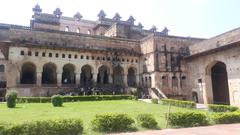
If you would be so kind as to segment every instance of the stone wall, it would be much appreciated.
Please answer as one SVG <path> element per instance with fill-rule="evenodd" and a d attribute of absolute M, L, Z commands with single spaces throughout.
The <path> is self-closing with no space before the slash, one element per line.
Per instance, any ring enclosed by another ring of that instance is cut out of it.
<path fill-rule="evenodd" d="M 237 47 L 217 51 L 213 53 L 207 54 L 197 57 L 190 57 L 186 59 L 187 65 L 186 69 L 188 78 L 187 79 L 188 84 L 192 90 L 192 92 L 197 92 L 199 97 L 199 101 L 202 103 L 213 103 L 212 79 L 211 76 L 211 69 L 217 62 L 221 62 L 225 64 L 227 73 L 228 81 L 230 104 L 233 105 L 240 106 L 240 86 L 239 88 L 240 80 L 239 81 L 240 75 L 239 76 L 240 66 L 239 64 L 240 62 L 240 54 L 239 56 L 240 46 L 235 46 Z"/>
<path fill-rule="evenodd" d="M 80 78 L 81 70 L 84 65 L 89 65 L 92 70 L 94 83 L 97 81 L 97 76 L 99 68 L 103 65 L 108 66 L 111 78 L 113 73 L 113 68 L 119 64 L 123 68 L 124 76 L 124 83 L 127 88 L 128 84 L 127 77 L 128 73 L 128 69 L 132 67 L 132 68 L 136 69 L 136 74 L 135 72 L 136 77 L 137 85 L 139 85 L 139 57 L 135 56 L 118 56 L 119 62 L 113 62 L 113 58 L 116 58 L 109 52 L 90 52 L 72 51 L 66 50 L 37 48 L 27 47 L 11 46 L 9 50 L 9 61 L 12 61 L 8 64 L 7 73 L 7 82 L 8 82 L 7 86 L 9 89 L 13 88 L 21 91 L 21 95 L 29 96 L 33 95 L 37 96 L 40 94 L 39 92 L 47 92 L 47 90 L 43 90 L 41 86 L 43 67 L 45 64 L 50 63 L 56 66 L 57 79 L 57 83 L 55 86 L 61 88 L 62 74 L 64 65 L 68 64 L 72 64 L 75 68 L 74 72 L 76 76 L 76 85 L 80 85 Z M 37 77 L 36 84 L 31 86 L 32 85 L 21 85 L 20 80 L 21 76 L 21 72 L 22 66 L 26 63 L 30 63 L 36 66 L 36 71 Z M 28 88 L 24 91 L 26 92 L 20 90 L 24 88 L 24 87 Z M 28 94 L 31 90 L 36 92 Z M 35 90 L 39 89 L 38 93 Z M 35 55 L 37 51 L 37 56 Z M 64 53 L 64 58 L 62 57 Z M 55 55 L 58 54 L 58 57 Z M 47 93 L 40 93 L 45 94 Z M 24 54 L 21 53 L 24 52 Z M 110 58 L 110 60 L 107 59 Z M 44 57 L 43 55 L 44 52 Z"/>

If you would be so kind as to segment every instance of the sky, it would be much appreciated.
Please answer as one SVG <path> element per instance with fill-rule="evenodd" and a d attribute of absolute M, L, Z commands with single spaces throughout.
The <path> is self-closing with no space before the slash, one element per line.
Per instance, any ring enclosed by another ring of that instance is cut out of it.
<path fill-rule="evenodd" d="M 230 30 L 235 28 L 240 27 L 240 0 L 1 0 L 0 5 L 0 23 L 16 24 L 19 25 L 29 26 L 31 18 L 33 14 L 32 9 L 38 2 L 44 13 L 52 13 L 58 6 L 64 14 L 62 15 L 72 17 L 76 12 L 80 12 L 84 19 L 93 20 L 97 20 L 97 15 L 102 8 L 107 15 L 108 18 L 112 18 L 117 11 L 123 19 L 121 20 L 127 20 L 131 14 L 136 19 L 135 24 L 141 22 L 145 29 L 150 29 L 154 25 L 157 27 L 158 31 L 162 31 L 165 26 L 170 30 L 168 35 L 172 35 L 188 37 L 188 36 L 192 37 L 209 38 Z"/>

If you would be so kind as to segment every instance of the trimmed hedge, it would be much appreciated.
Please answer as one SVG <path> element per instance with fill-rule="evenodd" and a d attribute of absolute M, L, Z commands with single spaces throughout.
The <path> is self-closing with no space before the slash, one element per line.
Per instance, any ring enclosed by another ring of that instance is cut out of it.
<path fill-rule="evenodd" d="M 156 98 L 152 98 L 151 101 L 153 104 L 158 104 L 158 99 Z"/>
<path fill-rule="evenodd" d="M 129 95 L 93 95 L 89 96 L 63 96 L 63 102 L 69 102 L 86 101 L 94 101 L 111 100 L 121 100 L 125 99 L 130 100 L 135 100 L 136 98 L 135 96 Z M 51 97 L 18 97 L 17 100 L 18 103 L 50 103 L 51 101 Z"/>
<path fill-rule="evenodd" d="M 132 125 L 134 122 L 134 120 L 126 114 L 104 114 L 100 115 L 96 115 L 94 119 L 93 119 L 91 123 L 93 131 L 106 132 L 117 132 L 128 131 L 133 129 Z"/>
<path fill-rule="evenodd" d="M 211 114 L 211 119 L 215 122 L 213 123 L 220 124 L 225 124 L 236 123 L 240 123 L 240 112 L 227 112 L 225 113 L 215 113 Z"/>
<path fill-rule="evenodd" d="M 77 119 L 64 119 L 60 120 L 53 120 L 35 121 L 18 124 L 12 125 L 11 126 L 7 125 L 3 126 L 2 131 L 3 135 L 77 135 L 82 134 L 83 130 L 83 124 L 81 120 Z"/>
<path fill-rule="evenodd" d="M 178 127 L 190 127 L 201 126 L 208 125 L 207 115 L 206 114 L 201 112 L 196 112 L 193 111 L 189 112 L 178 112 L 170 113 L 168 117 L 169 123 L 170 125 Z"/>
<path fill-rule="evenodd" d="M 155 119 L 152 114 L 138 114 L 137 117 L 137 121 L 141 127 L 152 129 L 156 129 L 158 124 L 156 120 Z"/>
<path fill-rule="evenodd" d="M 51 97 L 51 101 L 54 107 L 61 107 L 63 104 L 63 99 L 61 95 L 55 95 Z"/>
<path fill-rule="evenodd" d="M 196 108 L 196 103 L 192 101 L 184 101 L 180 100 L 168 99 L 161 99 L 162 104 L 165 105 L 169 105 L 170 104 L 174 106 L 186 108 Z"/>
<path fill-rule="evenodd" d="M 227 105 L 222 105 L 210 104 L 208 105 L 209 111 L 214 112 L 232 112 L 238 110 L 238 107 L 231 106 Z"/>
<path fill-rule="evenodd" d="M 8 91 L 5 97 L 6 99 L 8 109 L 9 108 L 15 108 L 16 106 L 17 92 L 12 90 L 10 91 Z"/>

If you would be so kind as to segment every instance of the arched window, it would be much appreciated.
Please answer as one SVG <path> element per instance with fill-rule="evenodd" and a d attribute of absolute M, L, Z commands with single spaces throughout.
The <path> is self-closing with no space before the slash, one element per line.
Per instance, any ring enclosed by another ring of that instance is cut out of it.
<path fill-rule="evenodd" d="M 0 65 L 0 72 L 5 72 L 5 66 L 4 65 Z"/>
<path fill-rule="evenodd" d="M 175 76 L 173 76 L 172 79 L 172 87 L 178 87 L 178 78 Z"/>
<path fill-rule="evenodd" d="M 186 87 L 186 76 L 182 76 L 181 79 L 181 84 L 183 88 Z"/>
<path fill-rule="evenodd" d="M 65 29 L 66 32 L 69 32 L 69 26 L 66 26 Z"/>
<path fill-rule="evenodd" d="M 91 35 L 91 31 L 90 28 L 87 32 L 88 35 Z"/>
<path fill-rule="evenodd" d="M 168 87 L 168 77 L 166 76 L 162 76 L 161 80 L 162 78 L 162 87 Z"/>
<path fill-rule="evenodd" d="M 77 28 L 76 32 L 79 33 L 80 33 L 80 28 Z"/>

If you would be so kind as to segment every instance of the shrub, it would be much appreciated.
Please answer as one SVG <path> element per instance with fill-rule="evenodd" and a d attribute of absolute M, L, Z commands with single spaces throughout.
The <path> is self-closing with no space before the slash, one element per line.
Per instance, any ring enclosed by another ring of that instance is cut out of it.
<path fill-rule="evenodd" d="M 180 127 L 189 127 L 200 126 L 207 125 L 208 123 L 207 116 L 206 114 L 201 112 L 196 112 L 192 111 L 190 112 L 178 112 L 170 113 L 168 117 L 169 123 L 170 125 Z"/>
<path fill-rule="evenodd" d="M 238 110 L 238 107 L 231 106 L 227 105 L 216 105 L 210 104 L 208 105 L 209 111 L 216 112 L 232 112 Z"/>
<path fill-rule="evenodd" d="M 54 107 L 61 107 L 63 104 L 63 99 L 61 95 L 55 95 L 51 97 L 51 100 Z"/>
<path fill-rule="evenodd" d="M 3 129 L 3 134 L 6 135 L 77 135 L 82 134 L 83 130 L 83 125 L 81 120 L 77 119 L 64 119 L 60 120 L 51 120 L 39 121 L 35 121 L 18 124 L 12 125 L 8 127 L 5 127 L 4 131 Z"/>
<path fill-rule="evenodd" d="M 158 99 L 156 98 L 152 98 L 151 101 L 153 104 L 158 104 Z"/>
<path fill-rule="evenodd" d="M 240 113 L 238 112 L 227 112 L 225 113 L 215 113 L 211 114 L 211 119 L 217 124 L 224 124 L 235 123 L 239 123 L 240 121 Z"/>
<path fill-rule="evenodd" d="M 103 132 L 113 132 L 128 131 L 133 129 L 132 125 L 134 122 L 134 120 L 126 114 L 104 114 L 100 115 L 96 115 L 94 119 L 91 121 L 93 130 Z"/>
<path fill-rule="evenodd" d="M 62 96 L 63 100 L 63 102 L 68 102 L 85 101 L 94 101 L 111 100 L 135 100 L 136 98 L 136 96 L 128 95 L 94 95 L 90 96 Z M 17 102 L 20 103 L 47 103 L 51 102 L 51 97 L 19 97 L 18 99 L 17 97 Z"/>
<path fill-rule="evenodd" d="M 154 115 L 148 114 L 141 114 L 137 115 L 137 121 L 142 127 L 152 129 L 156 129 L 158 124 L 153 116 Z"/>
<path fill-rule="evenodd" d="M 8 91 L 5 98 L 6 98 L 7 106 L 9 108 L 15 108 L 16 106 L 17 92 L 15 91 Z"/>
<path fill-rule="evenodd" d="M 168 99 L 161 99 L 162 104 L 165 105 L 169 105 L 170 104 L 174 106 L 186 108 L 196 108 L 196 103 L 192 101 L 184 101 L 180 100 Z"/>

